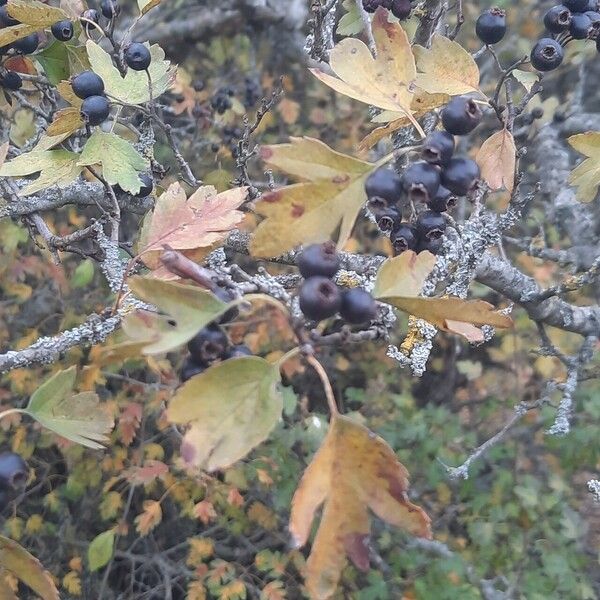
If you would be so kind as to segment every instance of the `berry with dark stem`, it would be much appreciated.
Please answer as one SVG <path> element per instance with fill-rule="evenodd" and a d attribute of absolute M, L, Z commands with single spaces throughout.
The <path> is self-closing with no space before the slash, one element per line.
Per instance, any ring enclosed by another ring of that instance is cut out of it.
<path fill-rule="evenodd" d="M 442 214 L 429 210 L 420 213 L 415 223 L 419 240 L 425 239 L 429 240 L 438 238 L 442 236 L 446 228 L 446 220 Z"/>
<path fill-rule="evenodd" d="M 405 20 L 409 18 L 411 13 L 411 0 L 393 0 L 391 6 L 391 11 L 394 16 L 400 20 Z"/>
<path fill-rule="evenodd" d="M 369 175 L 365 183 L 365 190 L 368 198 L 373 198 L 377 197 L 386 200 L 390 205 L 399 201 L 402 196 L 403 189 L 401 177 L 395 171 L 384 168 L 379 168 Z"/>
<path fill-rule="evenodd" d="M 572 15 L 570 10 L 565 5 L 556 5 L 546 12 L 543 19 L 546 29 L 552 33 L 557 34 L 568 30 L 571 22 Z"/>
<path fill-rule="evenodd" d="M 575 39 L 581 40 L 586 39 L 590 36 L 592 29 L 592 22 L 590 18 L 585 14 L 573 14 L 572 16 L 571 23 L 569 29 L 571 36 Z"/>
<path fill-rule="evenodd" d="M 476 33 L 481 41 L 488 45 L 496 44 L 501 41 L 506 33 L 507 28 L 506 19 L 506 15 L 505 10 L 495 7 L 482 13 L 477 20 L 476 25 Z"/>
<path fill-rule="evenodd" d="M 229 348 L 226 352 L 223 358 L 226 359 L 234 358 L 238 358 L 246 356 L 252 356 L 253 354 L 251 350 L 247 346 L 243 344 L 237 344 L 239 345 L 234 345 Z"/>
<path fill-rule="evenodd" d="M 455 147 L 455 141 L 453 136 L 446 131 L 440 130 L 436 130 L 428 135 L 424 141 L 421 153 L 423 159 L 429 163 L 436 165 L 446 165 L 452 157 Z"/>
<path fill-rule="evenodd" d="M 588 0 L 564 0 L 564 5 L 573 13 L 578 13 L 583 12 L 587 10 Z"/>
<path fill-rule="evenodd" d="M 101 5 L 101 11 L 103 15 L 106 19 L 110 20 L 117 17 L 120 13 L 121 8 L 116 0 L 102 0 Z"/>
<path fill-rule="evenodd" d="M 425 202 L 434 197 L 440 185 L 440 171 L 438 167 L 423 161 L 411 164 L 404 172 L 402 178 L 403 189 L 407 194 L 410 200 L 414 202 L 420 201 Z"/>
<path fill-rule="evenodd" d="M 554 70 L 562 63 L 564 56 L 564 51 L 559 42 L 551 38 L 541 38 L 535 45 L 531 53 L 531 62 L 533 67 L 542 72 Z"/>
<path fill-rule="evenodd" d="M 26 486 L 29 476 L 29 469 L 26 463 L 21 456 L 13 452 L 8 451 L 0 453 L 0 488 L 16 491 L 20 491 Z"/>
<path fill-rule="evenodd" d="M 360 288 L 352 288 L 342 293 L 340 316 L 347 322 L 353 324 L 362 324 L 367 323 L 375 318 L 377 313 L 377 304 L 371 294 Z"/>
<path fill-rule="evenodd" d="M 147 46 L 138 42 L 134 42 L 129 45 L 125 51 L 124 56 L 125 61 L 129 68 L 136 71 L 142 71 L 147 69 L 151 62 L 151 56 L 150 51 Z"/>
<path fill-rule="evenodd" d="M 7 71 L 4 75 L 0 75 L 0 86 L 8 90 L 15 91 L 19 90 L 22 86 L 22 78 L 17 72 L 13 71 Z"/>
<path fill-rule="evenodd" d="M 297 264 L 301 274 L 305 278 L 316 276 L 321 276 L 331 278 L 336 274 L 340 266 L 340 257 L 334 244 L 330 241 L 320 244 L 316 244 L 310 245 L 303 249 L 299 255 L 297 260 Z"/>
<path fill-rule="evenodd" d="M 442 123 L 447 132 L 454 135 L 465 135 L 471 132 L 480 122 L 482 118 L 482 112 L 479 106 L 473 99 L 463 96 L 453 97 L 441 113 Z"/>
<path fill-rule="evenodd" d="M 206 370 L 206 366 L 200 365 L 195 362 L 191 356 L 187 356 L 181 367 L 180 372 L 180 376 L 181 382 L 185 382 Z"/>
<path fill-rule="evenodd" d="M 110 110 L 110 106 L 108 101 L 105 96 L 95 95 L 86 98 L 83 102 L 81 108 L 81 112 L 87 124 L 92 126 L 99 125 L 108 118 Z"/>
<path fill-rule="evenodd" d="M 207 366 L 215 360 L 222 358 L 225 354 L 229 346 L 229 340 L 225 332 L 217 324 L 212 324 L 200 330 L 188 343 L 187 346 L 193 361 L 197 364 L 203 366 Z"/>
<path fill-rule="evenodd" d="M 341 304 L 341 295 L 338 286 L 328 278 L 320 276 L 315 276 L 305 280 L 300 288 L 299 295 L 299 305 L 301 310 L 305 317 L 311 320 L 319 321 L 330 317 L 339 311 Z"/>
<path fill-rule="evenodd" d="M 396 255 L 408 250 L 415 250 L 417 247 L 417 237 L 416 228 L 412 225 L 408 223 L 402 223 L 390 234 L 390 239 Z"/>
<path fill-rule="evenodd" d="M 74 34 L 74 30 L 73 23 L 68 20 L 63 20 L 55 23 L 51 26 L 51 31 L 54 37 L 59 41 L 66 41 L 71 40 Z"/>
<path fill-rule="evenodd" d="M 12 45 L 15 51 L 24 55 L 31 54 L 38 48 L 39 42 L 39 37 L 37 33 L 33 33 L 16 41 Z"/>
<path fill-rule="evenodd" d="M 86 70 L 75 76 L 71 81 L 72 88 L 75 95 L 82 99 L 88 98 L 90 96 L 100 96 L 104 94 L 104 82 L 97 74 L 90 70 Z"/>
<path fill-rule="evenodd" d="M 464 157 L 454 157 L 442 173 L 442 185 L 455 194 L 459 196 L 464 196 L 475 189 L 479 181 L 480 175 L 480 169 L 476 162 L 471 159 Z"/>
<path fill-rule="evenodd" d="M 457 201 L 457 197 L 449 190 L 445 187 L 441 185 L 438 189 L 438 191 L 435 197 L 427 203 L 430 210 L 440 213 L 448 210 L 456 205 Z"/>

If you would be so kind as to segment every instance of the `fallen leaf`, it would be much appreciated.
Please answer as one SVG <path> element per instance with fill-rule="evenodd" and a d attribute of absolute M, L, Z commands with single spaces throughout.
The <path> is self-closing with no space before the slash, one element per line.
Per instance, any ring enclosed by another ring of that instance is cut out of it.
<path fill-rule="evenodd" d="M 153 481 L 158 478 L 162 479 L 168 472 L 168 466 L 163 462 L 156 460 L 147 460 L 140 466 L 134 466 L 130 467 L 123 472 L 122 475 L 127 481 L 133 485 L 145 485 Z"/>
<path fill-rule="evenodd" d="M 31 589 L 44 600 L 59 600 L 59 595 L 55 585 L 50 575 L 43 567 L 39 561 L 16 542 L 6 537 L 0 536 L 0 569 L 5 570 L 13 575 Z"/>
<path fill-rule="evenodd" d="M 128 285 L 135 295 L 145 301 L 158 307 L 165 314 L 159 314 L 141 309 L 127 315 L 123 321 L 123 328 L 128 337 L 137 342 L 144 343 L 143 354 L 161 354 L 177 348 L 187 342 L 203 327 L 227 311 L 229 305 L 221 301 L 208 291 L 198 287 L 136 276 L 128 279 Z"/>
<path fill-rule="evenodd" d="M 503 129 L 495 133 L 483 142 L 476 157 L 476 161 L 480 168 L 482 176 L 492 190 L 498 190 L 504 188 L 511 194 L 514 186 L 516 163 L 516 149 L 514 139 L 512 133 L 506 129 Z"/>
<path fill-rule="evenodd" d="M 124 190 L 132 194 L 137 194 L 143 185 L 137 174 L 149 168 L 149 163 L 129 142 L 115 134 L 96 129 L 87 141 L 77 162 L 77 166 L 84 166 L 101 165 L 103 177 L 109 185 L 118 185 Z"/>
<path fill-rule="evenodd" d="M 571 136 L 568 140 L 571 146 L 578 152 L 588 157 L 572 171 L 569 181 L 572 185 L 578 187 L 577 194 L 577 198 L 582 202 L 590 202 L 595 199 L 600 183 L 600 132 L 588 132 Z"/>
<path fill-rule="evenodd" d="M 157 200 L 153 211 L 146 216 L 140 234 L 138 245 L 138 252 L 145 264 L 150 268 L 155 269 L 161 266 L 160 254 L 166 244 L 176 250 L 192 250 L 209 247 L 218 242 L 243 219 L 243 213 L 237 210 L 247 198 L 247 187 L 234 188 L 218 194 L 213 186 L 202 186 L 188 199 L 180 183 L 173 183 Z"/>
<path fill-rule="evenodd" d="M 145 500 L 143 503 L 143 512 L 135 517 L 136 529 L 141 536 L 147 536 L 162 520 L 162 510 L 160 502 L 151 500 Z"/>
<path fill-rule="evenodd" d="M 418 73 L 416 79 L 416 85 L 430 94 L 447 94 L 452 96 L 479 91 L 479 82 L 480 76 L 478 67 L 471 55 L 458 43 L 442 35 L 437 34 L 433 38 L 431 48 L 427 49 L 418 45 L 413 48 Z"/>
<path fill-rule="evenodd" d="M 379 269 L 373 294 L 378 299 L 394 306 L 413 316 L 420 318 L 445 331 L 451 331 L 446 321 L 465 323 L 476 325 L 490 325 L 500 328 L 512 327 L 512 320 L 507 316 L 495 311 L 493 305 L 481 300 L 466 300 L 456 297 L 420 297 L 422 286 L 435 264 L 435 257 L 429 252 L 422 252 L 417 255 L 411 251 L 406 251 L 396 257 L 386 260 Z"/>
<path fill-rule="evenodd" d="M 94 572 L 106 565 L 109 562 L 113 555 L 115 538 L 115 534 L 114 530 L 109 530 L 100 534 L 93 539 L 88 548 L 88 564 L 90 571 Z"/>
<path fill-rule="evenodd" d="M 59 136 L 65 134 L 72 134 L 84 125 L 84 122 L 79 109 L 75 107 L 68 107 L 55 112 L 54 119 L 47 129 L 47 135 L 52 136 Z"/>
<path fill-rule="evenodd" d="M 369 567 L 368 541 L 370 534 L 370 520 L 368 509 L 387 522 L 416 536 L 431 538 L 430 520 L 424 510 L 408 501 L 408 472 L 385 441 L 361 425 L 344 416 L 335 415 L 332 419 L 326 438 L 306 471 L 293 497 L 289 528 L 296 547 L 301 547 L 308 541 L 317 508 L 324 502 L 321 520 L 307 563 L 306 583 L 311 599 L 324 600 L 333 595 L 348 557 L 358 569 L 367 571 Z"/>
<path fill-rule="evenodd" d="M 22 24 L 28 25 L 34 27 L 39 30 L 50 26 L 56 22 L 68 19 L 68 14 L 61 9 L 46 4 L 37 0 L 10 0 L 7 4 L 7 10 L 10 16 L 17 20 Z"/>
<path fill-rule="evenodd" d="M 182 441 L 181 454 L 187 465 L 201 468 L 209 472 L 228 467 L 245 456 L 255 447 L 265 440 L 280 418 L 283 406 L 282 396 L 278 388 L 280 381 L 279 367 L 261 358 L 255 356 L 231 359 L 213 366 L 189 380 L 177 390 L 168 407 L 167 418 L 172 423 L 190 426 Z"/>
<path fill-rule="evenodd" d="M 107 434 L 113 429 L 113 420 L 100 405 L 98 395 L 92 392 L 73 393 L 76 375 L 76 366 L 59 371 L 43 383 L 32 395 L 24 413 L 35 419 L 42 425 L 63 437 L 92 449 L 103 449 L 103 444 L 109 441 Z"/>
<path fill-rule="evenodd" d="M 261 147 L 261 156 L 267 164 L 283 171 L 292 177 L 308 182 L 287 186 L 278 190 L 264 194 L 256 206 L 256 212 L 267 218 L 257 227 L 249 248 L 254 256 L 269 257 L 277 256 L 301 244 L 327 241 L 339 227 L 338 246 L 343 246 L 350 236 L 356 219 L 366 199 L 363 182 L 376 165 L 336 152 L 320 141 L 312 138 L 291 138 L 291 143 Z"/>
<path fill-rule="evenodd" d="M 417 76 L 414 59 L 406 32 L 398 23 L 390 23 L 387 18 L 388 12 L 380 7 L 376 11 L 372 21 L 372 30 L 378 55 L 374 59 L 368 46 L 358 39 L 345 38 L 332 49 L 329 56 L 329 64 L 336 77 L 317 69 L 309 69 L 318 79 L 336 91 L 361 102 L 387 110 L 400 112 L 406 115 L 424 138 L 423 129 L 412 116 L 410 106 L 414 92 L 413 84 Z"/>

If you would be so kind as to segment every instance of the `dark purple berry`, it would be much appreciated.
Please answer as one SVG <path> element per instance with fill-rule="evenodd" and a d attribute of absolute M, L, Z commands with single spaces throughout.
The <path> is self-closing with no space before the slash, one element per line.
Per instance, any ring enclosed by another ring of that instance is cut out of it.
<path fill-rule="evenodd" d="M 8 11 L 6 6 L 0 6 L 0 27 L 8 27 L 13 26 L 19 24 L 19 21 L 9 15 Z"/>
<path fill-rule="evenodd" d="M 120 13 L 121 8 L 116 0 L 102 0 L 101 5 L 101 11 L 103 15 L 106 19 L 110 20 L 117 17 Z"/>
<path fill-rule="evenodd" d="M 569 30 L 572 37 L 579 40 L 586 39 L 590 36 L 592 29 L 592 22 L 590 18 L 585 14 L 574 14 L 573 13 Z"/>
<path fill-rule="evenodd" d="M 441 113 L 442 123 L 447 132 L 453 135 L 465 135 L 471 132 L 480 122 L 482 118 L 482 112 L 479 106 L 473 99 L 463 96 L 459 96 L 451 99 Z"/>
<path fill-rule="evenodd" d="M 589 37 L 595 39 L 596 39 L 600 33 L 600 13 L 593 11 L 589 11 L 585 13 L 591 21 L 591 25 Z"/>
<path fill-rule="evenodd" d="M 455 206 L 457 202 L 457 197 L 449 190 L 443 186 L 440 186 L 436 195 L 432 200 L 428 202 L 428 208 L 433 211 L 439 213 L 444 212 Z"/>
<path fill-rule="evenodd" d="M 365 190 L 368 198 L 374 198 L 376 197 L 384 199 L 389 205 L 394 204 L 400 200 L 402 196 L 402 181 L 400 177 L 395 171 L 384 168 L 379 168 L 368 176 L 365 183 Z"/>
<path fill-rule="evenodd" d="M 425 202 L 434 197 L 440 185 L 440 169 L 436 166 L 422 161 L 411 164 L 404 172 L 402 178 L 403 189 L 407 194 L 410 200 L 414 202 L 420 201 Z"/>
<path fill-rule="evenodd" d="M 535 45 L 531 53 L 531 62 L 533 67 L 540 71 L 550 71 L 557 68 L 561 64 L 564 57 L 564 51 L 561 45 L 555 40 L 551 38 L 541 38 Z"/>
<path fill-rule="evenodd" d="M 365 290 L 358 288 L 353 288 L 343 292 L 342 297 L 340 311 L 341 317 L 347 322 L 353 324 L 361 324 L 366 323 L 374 319 L 377 313 L 377 304 L 373 297 Z"/>
<path fill-rule="evenodd" d="M 104 93 L 104 82 L 97 74 L 90 70 L 86 70 L 73 77 L 71 84 L 73 91 L 79 98 L 84 99 L 90 96 L 102 96 Z"/>
<path fill-rule="evenodd" d="M 138 71 L 146 70 L 149 66 L 151 62 L 151 56 L 150 51 L 146 45 L 136 42 L 129 45 L 125 51 L 124 56 L 126 64 L 133 70 Z"/>
<path fill-rule="evenodd" d="M 495 44 L 502 40 L 507 30 L 506 18 L 506 14 L 504 10 L 496 7 L 488 10 L 482 13 L 477 20 L 476 25 L 476 33 L 480 40 L 488 45 Z"/>
<path fill-rule="evenodd" d="M 400 20 L 405 20 L 410 17 L 411 11 L 411 0 L 393 0 L 391 6 L 391 11 L 394 16 Z"/>
<path fill-rule="evenodd" d="M 331 241 L 320 244 L 314 244 L 304 248 L 298 257 L 297 264 L 301 274 L 305 278 L 316 276 L 320 276 L 330 278 L 336 274 L 340 266 L 340 258 L 335 246 Z"/>
<path fill-rule="evenodd" d="M 227 335 L 218 325 L 212 324 L 200 330 L 189 342 L 187 346 L 191 357 L 194 362 L 199 365 L 206 366 L 215 360 L 222 358 L 225 354 L 229 345 L 229 341 Z"/>
<path fill-rule="evenodd" d="M 196 363 L 190 355 L 184 361 L 180 370 L 180 376 L 181 382 L 185 382 L 197 375 L 205 371 L 207 367 Z"/>
<path fill-rule="evenodd" d="M 20 455 L 7 451 L 0 453 L 0 488 L 16 491 L 22 490 L 26 486 L 29 476 L 29 469 L 26 463 Z"/>
<path fill-rule="evenodd" d="M 417 253 L 424 251 L 428 251 L 436 256 L 442 248 L 443 244 L 442 236 L 437 238 L 431 239 L 424 238 L 419 240 L 417 249 Z"/>
<path fill-rule="evenodd" d="M 463 157 L 454 157 L 442 172 L 442 185 L 455 194 L 459 196 L 464 196 L 475 189 L 479 181 L 480 175 L 480 169 L 476 162 L 471 159 Z"/>
<path fill-rule="evenodd" d="M 54 37 L 59 41 L 66 41 L 71 40 L 74 34 L 74 30 L 73 23 L 68 20 L 63 20 L 55 23 L 51 26 L 51 31 Z"/>
<path fill-rule="evenodd" d="M 22 87 L 22 78 L 17 72 L 13 71 L 7 71 L 4 75 L 0 75 L 0 86 L 4 88 L 9 90 L 16 91 Z"/>
<path fill-rule="evenodd" d="M 544 24 L 547 30 L 557 34 L 567 30 L 570 25 L 572 16 L 570 11 L 565 5 L 557 5 L 548 10 L 544 17 Z"/>
<path fill-rule="evenodd" d="M 429 163 L 436 165 L 446 165 L 452 157 L 455 147 L 455 141 L 453 136 L 446 131 L 440 130 L 436 130 L 428 135 L 424 141 L 421 154 L 423 159 Z"/>
<path fill-rule="evenodd" d="M 152 193 L 154 186 L 153 177 L 147 173 L 143 173 L 139 175 L 140 182 L 141 180 L 142 185 L 138 193 L 134 195 L 134 197 L 143 198 L 148 196 Z"/>
<path fill-rule="evenodd" d="M 563 4 L 573 13 L 577 13 L 584 12 L 587 8 L 588 4 L 588 0 L 564 0 Z"/>
<path fill-rule="evenodd" d="M 416 223 L 417 236 L 419 240 L 428 239 L 426 240 L 436 239 L 442 236 L 446 228 L 447 223 L 443 215 L 437 212 L 428 210 L 421 213 L 417 218 Z"/>
<path fill-rule="evenodd" d="M 33 33 L 16 41 L 12 45 L 15 51 L 24 55 L 31 54 L 38 48 L 39 42 L 39 37 L 37 33 Z"/>
<path fill-rule="evenodd" d="M 341 304 L 341 295 L 338 286 L 328 278 L 320 276 L 315 276 L 305 280 L 300 288 L 299 297 L 299 302 L 300 308 L 306 318 L 317 321 L 323 320 L 332 316 L 339 311 Z"/>
<path fill-rule="evenodd" d="M 98 24 L 100 19 L 100 13 L 95 9 L 86 9 L 82 14 L 80 19 L 83 27 L 87 35 L 90 35 L 93 30 L 96 29 L 90 22 Z"/>
<path fill-rule="evenodd" d="M 402 217 L 401 212 L 395 207 L 390 207 L 382 211 L 376 216 L 376 220 L 378 228 L 383 232 L 389 232 L 396 228 L 400 224 Z"/>
<path fill-rule="evenodd" d="M 408 223 L 402 223 L 390 234 L 390 239 L 396 255 L 400 254 L 407 250 L 415 250 L 417 247 L 417 237 L 416 228 L 412 225 Z"/>
<path fill-rule="evenodd" d="M 86 98 L 83 102 L 81 108 L 81 113 L 88 124 L 94 126 L 99 125 L 108 118 L 110 111 L 110 106 L 105 96 L 94 95 Z"/>

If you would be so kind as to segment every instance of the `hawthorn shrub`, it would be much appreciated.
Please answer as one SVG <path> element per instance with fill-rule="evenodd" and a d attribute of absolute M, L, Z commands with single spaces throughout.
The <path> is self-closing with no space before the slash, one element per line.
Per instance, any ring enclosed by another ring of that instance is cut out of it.
<path fill-rule="evenodd" d="M 487 4 L 433 0 L 215 0 L 59 1 L 0 0 L 0 226 L 1 264 L 0 523 L 0 598 L 262 599 L 591 599 L 600 597 L 598 546 L 600 535 L 598 336 L 600 121 L 596 89 L 600 74 L 600 7 L 597 0 Z"/>

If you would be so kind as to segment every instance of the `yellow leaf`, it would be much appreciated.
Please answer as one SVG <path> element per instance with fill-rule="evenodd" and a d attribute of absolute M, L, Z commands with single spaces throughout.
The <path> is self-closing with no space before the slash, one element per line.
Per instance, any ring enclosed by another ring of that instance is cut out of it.
<path fill-rule="evenodd" d="M 273 531 L 277 528 L 277 517 L 275 513 L 262 503 L 258 502 L 254 502 L 248 509 L 248 518 L 252 521 L 258 524 L 265 529 Z"/>
<path fill-rule="evenodd" d="M 214 542 L 209 538 L 200 537 L 198 538 L 188 538 L 189 552 L 186 562 L 187 566 L 196 567 L 202 563 L 206 558 L 210 558 L 214 553 Z"/>
<path fill-rule="evenodd" d="M 23 24 L 31 26 L 37 29 L 42 29 L 50 26 L 56 22 L 68 19 L 67 13 L 59 8 L 53 7 L 37 0 L 9 0 L 7 7 L 9 15 Z"/>
<path fill-rule="evenodd" d="M 578 187 L 577 194 L 577 198 L 582 202 L 589 202 L 593 201 L 597 194 L 598 188 L 600 184 L 600 132 L 588 132 L 571 136 L 568 140 L 571 146 L 578 152 L 588 157 L 572 171 L 569 181 L 571 184 Z"/>
<path fill-rule="evenodd" d="M 498 190 L 504 188 L 510 193 L 512 193 L 514 183 L 516 163 L 516 149 L 514 139 L 512 133 L 506 129 L 502 129 L 491 136 L 482 144 L 476 157 L 476 161 L 480 168 L 482 176 L 492 190 Z"/>
<path fill-rule="evenodd" d="M 380 518 L 412 535 L 431 538 L 430 519 L 422 509 L 408 501 L 408 472 L 385 441 L 364 427 L 346 417 L 337 415 L 333 417 L 327 436 L 305 473 L 293 497 L 289 528 L 296 546 L 301 548 L 308 540 L 316 510 L 324 503 L 321 522 L 307 562 L 306 585 L 312 600 L 326 600 L 335 592 L 342 571 L 348 558 L 361 570 L 369 569 L 367 543 L 370 532 L 369 508 Z"/>
<path fill-rule="evenodd" d="M 206 600 L 207 596 L 206 588 L 202 582 L 196 581 L 191 581 L 188 585 L 187 589 L 186 600 Z"/>
<path fill-rule="evenodd" d="M 63 578 L 62 583 L 63 588 L 71 595 L 80 596 L 82 592 L 81 580 L 77 572 L 73 571 L 69 571 Z"/>
<path fill-rule="evenodd" d="M 151 500 L 146 500 L 143 504 L 143 512 L 135 518 L 136 528 L 139 534 L 143 536 L 147 535 L 162 521 L 162 511 L 160 502 Z"/>
<path fill-rule="evenodd" d="M 337 152 L 318 140 L 310 138 L 291 138 L 291 143 L 262 147 L 261 156 L 266 163 L 306 182 L 288 186 L 264 195 L 255 210 L 266 218 L 257 228 L 250 246 L 253 256 L 274 257 L 301 244 L 327 241 L 339 227 L 338 246 L 343 246 L 350 236 L 356 219 L 365 201 L 364 182 L 374 165 Z"/>
<path fill-rule="evenodd" d="M 16 41 L 25 37 L 42 28 L 22 23 L 1 29 L 0 32 L 0 47 L 8 46 Z"/>
<path fill-rule="evenodd" d="M 466 300 L 456 297 L 447 297 L 439 298 L 419 296 L 424 282 L 435 264 L 435 258 L 430 252 L 422 252 L 417 255 L 411 251 L 406 251 L 396 257 L 386 260 L 379 269 L 373 293 L 375 297 L 408 313 L 424 320 L 445 331 L 456 331 L 457 327 L 454 322 L 467 323 L 475 325 L 490 325 L 500 328 L 512 327 L 512 320 L 507 316 L 495 311 L 493 305 L 481 300 Z M 469 335 L 474 334 L 471 329 Z"/>
<path fill-rule="evenodd" d="M 377 57 L 374 58 L 366 44 L 355 38 L 345 38 L 330 51 L 330 66 L 337 78 L 318 69 L 311 69 L 312 73 L 321 81 L 335 90 L 356 100 L 387 110 L 400 112 L 406 115 L 418 131 L 424 136 L 423 130 L 412 116 L 410 108 L 414 91 L 412 87 L 417 75 L 413 56 L 407 34 L 399 24 L 388 22 L 388 12 L 380 7 L 373 16 L 372 29 L 377 49 Z"/>
<path fill-rule="evenodd" d="M 433 39 L 431 49 L 415 46 L 413 50 L 416 60 L 418 74 L 416 80 L 416 85 L 431 94 L 440 94 L 457 95 L 479 91 L 479 70 L 473 58 L 460 44 L 442 35 L 437 34 Z"/>
<path fill-rule="evenodd" d="M 60 110 L 55 113 L 54 119 L 47 129 L 47 135 L 52 136 L 59 136 L 65 134 L 70 134 L 76 131 L 84 125 L 84 123 L 79 109 L 72 106 Z"/>

